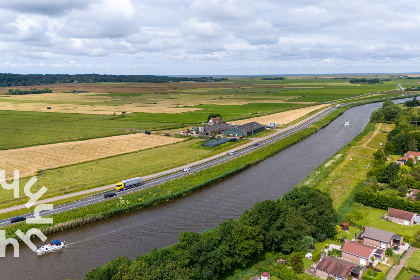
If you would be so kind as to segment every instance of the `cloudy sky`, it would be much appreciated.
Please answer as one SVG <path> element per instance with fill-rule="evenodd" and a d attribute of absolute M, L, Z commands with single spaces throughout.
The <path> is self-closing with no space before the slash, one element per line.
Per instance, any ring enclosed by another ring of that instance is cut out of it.
<path fill-rule="evenodd" d="M 187 75 L 234 75 L 285 74 L 372 73 L 397 73 L 420 72 L 420 5 L 416 0 L 214 0 L 0 0 L 0 73 L 69 73 Z"/>

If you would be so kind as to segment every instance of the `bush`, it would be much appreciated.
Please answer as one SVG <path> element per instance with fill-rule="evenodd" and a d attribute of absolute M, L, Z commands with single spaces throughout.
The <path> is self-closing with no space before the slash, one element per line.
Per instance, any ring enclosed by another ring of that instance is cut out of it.
<path fill-rule="evenodd" d="M 312 261 L 315 262 L 319 261 L 321 257 L 321 251 L 315 251 L 312 255 Z"/>

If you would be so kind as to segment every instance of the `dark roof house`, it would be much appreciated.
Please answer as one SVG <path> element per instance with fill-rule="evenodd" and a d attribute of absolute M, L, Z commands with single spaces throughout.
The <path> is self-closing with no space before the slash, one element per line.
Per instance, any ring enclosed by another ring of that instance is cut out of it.
<path fill-rule="evenodd" d="M 318 264 L 316 268 L 316 274 L 320 277 L 326 279 L 329 277 L 333 277 L 335 279 L 346 279 L 347 276 L 356 265 L 347 261 L 336 258 L 329 256 L 322 256 L 322 258 Z M 362 270 L 358 270 L 358 273 L 362 272 Z"/>
<path fill-rule="evenodd" d="M 403 240 L 402 236 L 394 233 L 378 229 L 369 227 L 364 227 L 361 234 L 360 233 L 359 237 L 362 238 L 364 243 L 385 249 L 396 244 L 399 245 L 401 244 Z"/>
<path fill-rule="evenodd" d="M 246 124 L 237 126 L 225 131 L 224 134 L 227 135 L 234 136 L 239 137 L 237 136 L 247 137 L 255 134 L 265 130 L 265 126 L 255 122 L 251 122 Z"/>

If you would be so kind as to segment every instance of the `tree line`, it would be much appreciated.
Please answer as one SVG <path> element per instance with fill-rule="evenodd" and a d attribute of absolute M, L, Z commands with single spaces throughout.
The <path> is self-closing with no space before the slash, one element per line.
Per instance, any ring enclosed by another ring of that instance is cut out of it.
<path fill-rule="evenodd" d="M 350 83 L 361 84 L 359 83 L 374 84 L 381 83 L 381 80 L 377 78 L 372 79 L 360 78 L 352 78 L 351 80 L 350 78 Z"/>
<path fill-rule="evenodd" d="M 25 86 L 32 86 L 53 84 L 60 83 L 76 83 L 74 82 L 85 83 L 110 82 L 124 82 L 147 83 L 156 83 L 179 82 L 183 81 L 206 82 L 217 82 L 227 80 L 227 78 L 207 77 L 172 77 L 166 76 L 144 75 L 111 75 L 89 74 L 78 74 L 74 75 L 62 74 L 50 74 L 46 75 L 40 74 L 28 74 L 28 75 L 4 73 L 0 73 L 0 87 Z"/>
<path fill-rule="evenodd" d="M 239 219 L 227 221 L 208 231 L 201 233 L 185 232 L 180 235 L 176 244 L 166 248 L 152 250 L 148 253 L 138 257 L 133 261 L 126 257 L 119 257 L 109 262 L 102 267 L 98 267 L 91 270 L 86 274 L 86 279 L 216 279 L 231 272 L 236 268 L 245 267 L 255 258 L 267 251 L 276 251 L 288 254 L 292 252 L 308 251 L 314 240 L 322 241 L 329 237 L 333 237 L 336 233 L 337 216 L 333 209 L 332 200 L 328 195 L 314 188 L 303 186 L 292 190 L 281 198 L 275 201 L 268 200 L 256 203 L 251 210 L 247 210 Z M 277 268 L 279 279 L 294 279 L 287 276 L 283 277 L 284 270 Z"/>
<path fill-rule="evenodd" d="M 34 89 L 36 88 L 28 90 L 13 89 L 9 89 L 8 93 L 5 94 L 10 95 L 18 95 L 35 94 L 48 93 L 52 93 L 52 90 L 47 88 L 43 89 Z"/>

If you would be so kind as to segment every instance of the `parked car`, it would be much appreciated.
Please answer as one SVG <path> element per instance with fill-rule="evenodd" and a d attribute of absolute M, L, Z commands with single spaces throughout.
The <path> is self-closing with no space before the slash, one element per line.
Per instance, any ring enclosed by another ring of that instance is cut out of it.
<path fill-rule="evenodd" d="M 259 146 L 259 143 L 257 142 L 252 145 L 256 146 Z"/>
<path fill-rule="evenodd" d="M 183 172 L 188 172 L 192 169 L 189 167 L 185 168 L 184 167 Z"/>
<path fill-rule="evenodd" d="M 15 216 L 17 217 L 12 217 L 10 220 L 11 223 L 15 223 L 23 221 L 27 220 L 26 219 L 26 217 L 22 216 Z"/>
<path fill-rule="evenodd" d="M 237 154 L 237 151 L 232 151 L 228 154 L 233 155 Z"/>
<path fill-rule="evenodd" d="M 104 194 L 104 198 L 108 198 L 116 196 L 116 193 L 112 192 L 110 193 L 106 193 Z"/>

